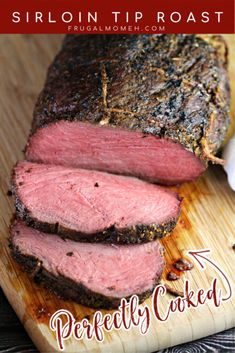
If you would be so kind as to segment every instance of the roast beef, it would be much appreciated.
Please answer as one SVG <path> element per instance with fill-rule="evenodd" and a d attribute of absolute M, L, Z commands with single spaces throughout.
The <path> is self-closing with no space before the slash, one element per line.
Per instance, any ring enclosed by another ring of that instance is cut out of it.
<path fill-rule="evenodd" d="M 53 290 L 59 295 L 67 299 L 71 299 L 79 303 L 93 307 L 99 307 L 108 308 L 117 307 L 123 297 L 128 298 L 134 294 L 138 295 L 142 301 L 150 295 L 160 278 L 164 267 L 164 260 L 162 256 L 162 249 L 158 241 L 143 244 L 129 245 L 115 245 L 83 243 L 62 239 L 56 235 L 49 235 L 28 227 L 19 221 L 14 223 L 11 229 L 11 245 L 14 258 L 23 265 L 24 269 L 32 273 L 36 281 L 41 281 L 47 287 Z"/>
<path fill-rule="evenodd" d="M 227 47 L 220 35 L 203 38 L 196 35 L 70 35 L 66 37 L 61 50 L 49 69 L 45 86 L 38 99 L 35 110 L 32 131 L 26 150 L 27 160 L 105 171 L 120 174 L 137 176 L 144 179 L 171 184 L 192 180 L 204 171 L 209 160 L 218 163 L 222 162 L 215 155 L 223 140 L 229 123 L 229 89 L 227 73 Z"/>
<path fill-rule="evenodd" d="M 18 163 L 13 172 L 13 190 L 16 199 L 15 204 L 17 216 L 23 220 L 29 225 L 43 231 L 57 234 L 81 241 L 98 242 L 102 241 L 109 242 L 132 243 L 148 241 L 164 236 L 172 230 L 176 223 L 180 210 L 180 201 L 176 194 L 159 186 L 147 183 L 136 178 L 114 175 L 108 173 L 50 165 L 32 163 L 24 161 Z"/>

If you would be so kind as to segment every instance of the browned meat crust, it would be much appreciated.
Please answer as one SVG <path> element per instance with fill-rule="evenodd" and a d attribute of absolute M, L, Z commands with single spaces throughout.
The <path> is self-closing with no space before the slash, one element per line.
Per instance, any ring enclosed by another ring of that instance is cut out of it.
<path fill-rule="evenodd" d="M 51 224 L 42 222 L 32 217 L 29 210 L 26 208 L 18 197 L 16 191 L 13 191 L 16 196 L 15 202 L 16 216 L 24 221 L 27 225 L 46 233 L 58 234 L 62 237 L 71 239 L 75 241 L 88 242 L 97 242 L 110 243 L 129 244 L 142 243 L 152 241 L 156 239 L 161 238 L 171 233 L 171 232 L 175 227 L 178 219 L 170 219 L 167 223 L 163 223 L 159 225 L 154 224 L 148 225 L 141 225 L 141 224 L 126 228 L 121 229 L 117 229 L 115 225 L 101 232 L 94 234 L 89 234 L 81 233 L 71 229 L 66 228 L 58 224 L 59 223 Z"/>
<path fill-rule="evenodd" d="M 40 283 L 58 296 L 64 299 L 72 300 L 80 304 L 95 308 L 113 309 L 118 307 L 120 303 L 120 299 L 112 297 L 107 297 L 98 293 L 93 292 L 86 288 L 81 283 L 77 283 L 63 276 L 56 276 L 52 274 L 43 268 L 43 263 L 39 262 L 35 257 L 26 255 L 21 253 L 14 245 L 11 239 L 10 241 L 10 247 L 12 250 L 12 255 L 15 260 L 20 264 L 25 271 L 31 273 L 35 282 Z M 138 295 L 140 302 L 142 302 L 151 295 L 155 287 L 159 282 L 160 278 L 156 278 L 156 282 L 152 289 Z"/>
<path fill-rule="evenodd" d="M 73 120 L 136 130 L 162 137 L 169 138 L 181 143 L 186 149 L 193 152 L 202 159 L 206 161 L 221 162 L 214 156 L 220 147 L 226 133 L 229 122 L 229 88 L 227 72 L 227 47 L 221 36 L 214 36 L 204 39 L 196 35 L 171 34 L 171 35 L 70 35 L 66 37 L 61 50 L 49 69 L 45 86 L 38 99 L 35 109 L 32 133 L 37 129 L 61 119 Z"/>

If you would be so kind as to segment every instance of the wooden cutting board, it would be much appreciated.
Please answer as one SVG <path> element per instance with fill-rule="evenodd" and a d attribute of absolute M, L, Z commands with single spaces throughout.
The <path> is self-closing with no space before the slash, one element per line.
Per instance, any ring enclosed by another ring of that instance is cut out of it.
<path fill-rule="evenodd" d="M 18 266 L 11 259 L 8 247 L 8 228 L 13 211 L 12 200 L 7 195 L 11 170 L 16 161 L 23 158 L 22 151 L 26 142 L 32 117 L 32 112 L 36 97 L 42 87 L 48 66 L 60 46 L 62 35 L 1 35 L 0 40 L 0 119 L 1 127 L 0 131 L 1 181 L 0 207 L 1 211 L 0 234 L 0 284 L 10 302 L 35 344 L 41 352 L 54 352 L 58 350 L 55 336 L 48 326 L 50 316 L 57 310 L 63 308 L 68 310 L 79 320 L 88 315 L 92 317 L 94 310 L 69 302 L 61 300 L 31 282 L 30 278 L 20 270 Z M 192 183 L 183 185 L 177 190 L 184 198 L 181 218 L 174 233 L 162 242 L 166 250 L 166 261 L 170 263 L 190 250 L 209 248 L 212 252 L 210 258 L 221 268 L 225 271 L 234 288 L 234 277 L 235 253 L 231 246 L 235 243 L 235 194 L 228 186 L 225 174 L 221 167 L 213 166 L 208 169 L 204 176 Z M 174 313 L 167 322 L 162 323 L 152 318 L 150 330 L 146 336 L 141 336 L 136 328 L 129 332 L 119 331 L 113 331 L 105 334 L 105 340 L 101 343 L 84 340 L 79 342 L 72 339 L 66 342 L 66 352 L 112 352 L 116 353 L 151 352 L 166 347 L 193 340 L 235 326 L 235 303 L 234 298 L 224 303 L 218 309 L 209 304 L 180 313 Z M 213 268 L 209 266 L 203 272 L 196 266 L 175 283 L 169 283 L 173 287 L 181 291 L 185 278 L 189 279 L 191 286 L 195 289 L 201 288 L 208 289 L 212 278 L 216 273 Z M 235 44 L 234 37 L 227 35 L 230 48 L 230 75 L 233 88 L 233 116 L 234 118 L 235 88 Z M 166 309 L 172 296 L 168 295 L 162 299 L 162 308 Z M 151 298 L 145 302 L 151 307 Z"/>

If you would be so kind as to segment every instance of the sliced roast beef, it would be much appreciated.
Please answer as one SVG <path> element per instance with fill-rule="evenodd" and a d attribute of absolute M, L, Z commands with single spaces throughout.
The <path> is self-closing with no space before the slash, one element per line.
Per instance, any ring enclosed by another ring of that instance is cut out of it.
<path fill-rule="evenodd" d="M 79 303 L 93 307 L 101 307 L 108 308 L 117 307 L 121 298 L 127 298 L 134 294 L 138 295 L 142 301 L 150 295 L 160 278 L 164 267 L 164 260 L 162 256 L 162 249 L 158 241 L 143 244 L 131 245 L 118 245 L 96 244 L 75 242 L 70 240 L 63 240 L 56 235 L 49 235 L 28 227 L 20 221 L 14 223 L 11 229 L 11 245 L 14 257 L 18 262 L 24 266 L 25 270 L 32 272 L 36 281 L 41 281 L 49 288 L 53 290 L 58 294 L 67 299 L 71 299 Z"/>
<path fill-rule="evenodd" d="M 203 38 L 196 35 L 89 35 L 67 36 L 60 52 L 56 57 L 48 72 L 46 83 L 36 105 L 32 131 L 26 150 L 27 160 L 105 171 L 120 174 L 137 176 L 152 181 L 158 181 L 169 184 L 192 180 L 204 171 L 209 160 L 220 162 L 214 155 L 220 147 L 225 135 L 229 121 L 229 89 L 227 73 L 227 50 L 223 39 L 218 36 Z"/>
<path fill-rule="evenodd" d="M 156 185 L 147 183 L 135 178 L 115 175 L 94 171 L 50 165 L 32 163 L 24 161 L 18 163 L 14 170 L 13 177 L 13 189 L 16 199 L 15 206 L 18 217 L 24 220 L 27 224 L 40 230 L 72 238 L 79 241 L 132 243 L 148 241 L 164 236 L 173 229 L 179 216 L 180 208 L 180 201 L 175 193 Z"/>

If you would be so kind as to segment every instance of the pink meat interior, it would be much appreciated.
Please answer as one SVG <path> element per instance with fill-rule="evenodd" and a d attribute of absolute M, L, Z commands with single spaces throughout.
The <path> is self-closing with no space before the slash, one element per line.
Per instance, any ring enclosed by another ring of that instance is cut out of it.
<path fill-rule="evenodd" d="M 139 294 L 149 289 L 153 288 L 156 279 L 160 278 L 164 265 L 164 261 L 161 255 L 161 248 L 159 242 L 154 242 L 138 245 L 128 245 L 116 246 L 101 244 L 80 243 L 67 240 L 66 241 L 55 235 L 49 235 L 25 226 L 22 222 L 16 222 L 11 231 L 14 244 L 22 254 L 26 255 L 33 256 L 43 262 L 43 267 L 50 272 L 57 276 L 61 275 L 83 285 L 93 291 L 107 296 L 111 296 L 119 298 L 128 296 L 132 294 Z"/>
<path fill-rule="evenodd" d="M 159 186 L 147 183 L 138 179 L 94 171 L 50 165 L 37 164 L 24 161 L 17 164 L 15 169 L 14 182 L 17 189 L 17 194 L 21 201 L 31 214 L 32 217 L 47 223 L 54 224 L 58 222 L 61 226 L 84 233 L 93 234 L 113 226 L 120 229 L 139 224 L 160 224 L 178 217 L 180 209 L 180 202 L 175 194 Z"/>
<path fill-rule="evenodd" d="M 130 175 L 153 181 L 163 181 L 170 184 L 194 179 L 204 171 L 205 167 L 199 159 L 192 153 L 184 149 L 182 145 L 174 142 L 168 139 L 157 138 L 152 135 L 145 135 L 140 132 L 136 132 L 110 127 L 102 127 L 98 125 L 78 122 L 59 121 L 46 127 L 37 130 L 35 134 L 30 138 L 26 153 L 27 159 L 32 161 L 91 169 L 111 172 L 119 174 Z"/>

